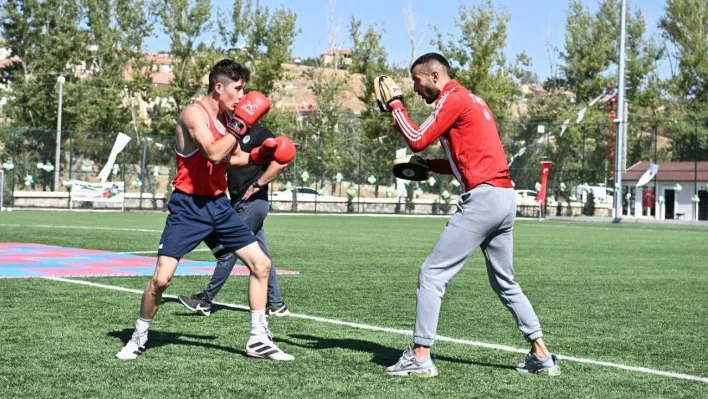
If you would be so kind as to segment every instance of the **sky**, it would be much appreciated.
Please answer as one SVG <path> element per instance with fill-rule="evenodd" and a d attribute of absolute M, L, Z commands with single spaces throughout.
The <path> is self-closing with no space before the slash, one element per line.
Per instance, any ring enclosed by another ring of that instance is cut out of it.
<path fill-rule="evenodd" d="M 328 49 L 330 32 L 329 14 L 330 6 L 334 4 L 334 25 L 339 25 L 338 44 L 345 49 L 351 45 L 348 35 L 349 24 L 352 14 L 361 20 L 364 27 L 374 24 L 384 25 L 385 29 L 381 42 L 388 55 L 389 63 L 406 66 L 410 63 L 410 45 L 403 12 L 411 6 L 417 20 L 416 35 L 419 43 L 417 55 L 438 50 L 429 42 L 436 37 L 433 25 L 445 36 L 449 33 L 460 35 L 454 24 L 461 3 L 469 6 L 479 5 L 483 0 L 311 0 L 260 0 L 261 4 L 272 9 L 284 7 L 297 13 L 298 26 L 301 31 L 293 46 L 293 55 L 300 58 L 315 57 Z M 516 55 L 524 51 L 532 58 L 531 70 L 537 74 L 542 81 L 553 74 L 546 45 L 547 41 L 560 50 L 564 49 L 565 19 L 570 0 L 494 0 L 494 4 L 503 6 L 511 15 L 508 31 L 506 54 L 509 62 L 513 61 Z M 632 8 L 640 8 L 647 22 L 648 33 L 660 40 L 660 33 L 657 24 L 664 12 L 665 0 L 634 0 Z M 169 41 L 158 27 L 155 34 L 147 43 L 148 51 L 169 51 Z M 229 15 L 233 2 L 229 0 L 212 0 L 212 15 L 225 11 Z M 663 61 L 659 68 L 659 74 L 665 78 L 669 73 L 669 64 Z M 594 12 L 597 8 L 598 0 L 582 0 Z M 203 41 L 211 41 L 214 36 L 213 32 L 202 35 Z"/>

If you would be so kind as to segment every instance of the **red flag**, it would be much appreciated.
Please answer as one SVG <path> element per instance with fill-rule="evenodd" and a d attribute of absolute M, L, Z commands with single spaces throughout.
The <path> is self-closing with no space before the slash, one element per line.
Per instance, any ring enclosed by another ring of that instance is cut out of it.
<path fill-rule="evenodd" d="M 643 191 L 643 207 L 652 209 L 653 208 L 654 208 L 655 201 L 654 190 L 650 188 L 645 188 Z"/>
<path fill-rule="evenodd" d="M 535 199 L 536 203 L 541 202 L 541 205 L 545 205 L 546 199 L 547 183 L 547 179 L 551 168 L 552 162 L 548 161 L 541 161 L 541 189 L 539 190 Z"/>

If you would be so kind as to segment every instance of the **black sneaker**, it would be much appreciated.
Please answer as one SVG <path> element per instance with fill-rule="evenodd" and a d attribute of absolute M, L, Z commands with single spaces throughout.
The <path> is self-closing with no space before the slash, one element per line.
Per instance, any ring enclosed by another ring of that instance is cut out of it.
<path fill-rule="evenodd" d="M 211 303 L 202 292 L 198 294 L 193 296 L 178 296 L 179 301 L 187 308 L 193 312 L 206 316 L 209 316 L 211 311 Z"/>
<path fill-rule="evenodd" d="M 279 306 L 273 306 L 269 304 L 268 304 L 266 308 L 266 316 L 270 316 L 281 317 L 288 316 L 290 313 L 287 306 L 283 304 Z"/>

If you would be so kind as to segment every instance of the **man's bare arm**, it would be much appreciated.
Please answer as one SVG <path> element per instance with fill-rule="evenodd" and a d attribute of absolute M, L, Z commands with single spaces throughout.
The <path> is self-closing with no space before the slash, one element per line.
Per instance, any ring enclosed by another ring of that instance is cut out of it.
<path fill-rule="evenodd" d="M 229 163 L 231 167 L 239 168 L 250 164 L 250 153 L 246 152 L 242 150 L 238 147 L 231 153 L 231 157 Z"/>
<path fill-rule="evenodd" d="M 183 128 L 187 131 L 189 135 L 199 147 L 207 159 L 215 164 L 220 163 L 233 149 L 237 142 L 236 138 L 230 134 L 226 134 L 222 137 L 218 139 L 214 138 L 212 133 L 207 126 L 207 120 L 203 111 L 194 107 L 189 107 L 185 109 L 180 117 L 180 122 Z"/>
<path fill-rule="evenodd" d="M 257 183 L 261 186 L 264 186 L 270 183 L 278 177 L 287 166 L 289 164 L 280 164 L 272 160 L 264 173 L 257 179 Z M 254 194 L 260 191 L 260 189 L 250 185 L 241 199 L 245 201 L 249 198 Z"/>
<path fill-rule="evenodd" d="M 263 186 L 268 184 L 275 180 L 289 164 L 280 164 L 274 161 L 271 161 L 268 167 L 264 172 L 259 178 L 258 181 L 259 185 Z"/>

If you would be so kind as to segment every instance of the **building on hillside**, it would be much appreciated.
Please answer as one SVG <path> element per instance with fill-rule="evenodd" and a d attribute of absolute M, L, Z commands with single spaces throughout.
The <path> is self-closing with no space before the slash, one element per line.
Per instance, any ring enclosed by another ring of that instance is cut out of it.
<path fill-rule="evenodd" d="M 641 187 L 636 187 L 639 180 L 649 168 L 649 162 L 639 162 L 629 168 L 622 176 L 625 193 L 629 193 L 634 197 L 624 201 L 624 214 L 637 217 L 653 217 L 661 220 L 668 219 L 708 221 L 708 161 L 700 162 L 670 162 L 658 163 L 659 169 L 653 180 Z"/>
<path fill-rule="evenodd" d="M 296 104 L 294 105 L 296 117 L 296 123 L 299 128 L 303 128 L 305 124 L 305 120 L 314 112 L 318 111 L 320 107 L 316 104 L 312 104 L 304 101 L 300 104 Z"/>
<path fill-rule="evenodd" d="M 143 61 L 149 65 L 151 72 L 165 72 L 172 73 L 172 67 L 173 61 L 169 53 L 157 53 L 153 54 L 146 54 Z"/>
<path fill-rule="evenodd" d="M 352 51 L 349 49 L 339 49 L 337 50 L 329 50 L 324 52 L 320 57 L 320 61 L 323 66 L 330 65 L 337 60 L 339 65 L 351 65 L 352 61 Z"/>
<path fill-rule="evenodd" d="M 159 87 L 163 86 L 165 87 L 174 83 L 173 62 L 171 55 L 167 53 L 147 53 L 142 56 L 142 62 L 144 65 L 141 70 L 141 74 L 150 74 L 153 86 Z M 124 77 L 129 80 L 132 80 L 133 66 L 129 66 L 123 73 Z"/>
<path fill-rule="evenodd" d="M 543 96 L 548 95 L 548 92 L 541 86 L 534 83 L 530 84 L 525 84 L 520 86 L 521 93 L 525 96 L 530 95 L 534 96 L 536 95 Z"/>

